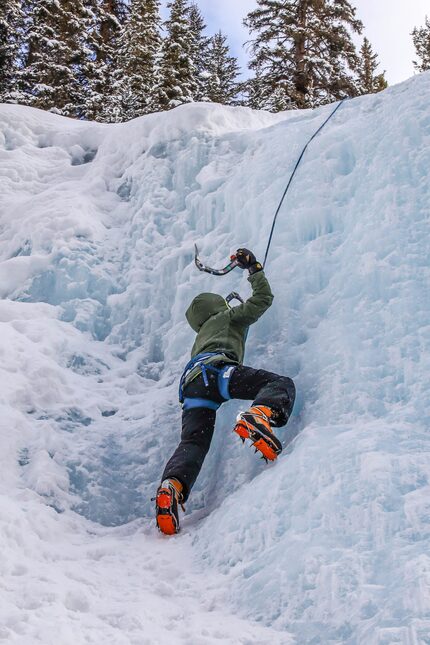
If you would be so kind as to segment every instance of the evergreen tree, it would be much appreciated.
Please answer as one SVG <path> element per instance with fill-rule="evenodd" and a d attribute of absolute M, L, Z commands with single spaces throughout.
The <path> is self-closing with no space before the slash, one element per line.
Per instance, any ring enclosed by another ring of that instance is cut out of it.
<path fill-rule="evenodd" d="M 0 102 L 8 102 L 18 99 L 18 94 L 16 88 L 18 69 L 18 64 L 21 49 L 24 30 L 24 24 L 22 8 L 20 0 L 0 0 Z"/>
<path fill-rule="evenodd" d="M 303 108 L 319 105 L 357 93 L 353 73 L 357 68 L 359 60 L 350 32 L 362 33 L 362 24 L 355 16 L 355 9 L 348 0 L 257 0 L 257 8 L 249 13 L 244 23 L 256 37 L 251 43 L 252 56 L 250 69 L 259 69 L 264 83 L 265 107 L 276 111 L 281 106 Z"/>
<path fill-rule="evenodd" d="M 107 63 L 111 63 L 115 61 L 116 57 L 115 53 L 117 48 L 122 29 L 128 17 L 128 6 L 125 0 L 96 0 L 97 29 L 96 27 L 97 34 L 98 48 L 96 53 L 98 62 Z"/>
<path fill-rule="evenodd" d="M 159 84 L 158 69 L 158 58 L 161 45 L 160 27 L 159 0 L 131 0 L 130 18 L 123 27 L 119 42 L 119 46 L 117 60 L 118 64 L 115 76 L 114 93 L 112 103 L 112 120 L 121 121 L 126 121 L 151 112 L 156 111 L 155 90 Z"/>
<path fill-rule="evenodd" d="M 385 72 L 375 75 L 375 72 L 379 65 L 377 54 L 373 52 L 372 46 L 367 38 L 365 36 L 360 52 L 360 63 L 357 71 L 358 81 L 358 90 L 359 94 L 367 94 L 376 93 L 386 89 L 388 85 L 385 76 Z"/>
<path fill-rule="evenodd" d="M 241 89 L 245 96 L 243 103 L 246 106 L 256 110 L 265 109 L 269 98 L 267 95 L 267 86 L 264 75 L 260 65 L 256 65 L 254 68 L 254 76 L 247 79 L 241 85 Z"/>
<path fill-rule="evenodd" d="M 60 3 L 56 0 L 25 0 L 24 5 L 27 22 L 26 45 L 22 70 L 19 75 L 19 88 L 23 95 L 23 102 L 42 109 L 46 109 L 70 116 L 78 116 L 83 102 L 81 79 L 82 71 L 85 66 L 86 51 L 84 42 L 85 24 L 89 16 L 84 0 L 64 0 Z"/>
<path fill-rule="evenodd" d="M 207 86 L 207 96 L 209 101 L 230 105 L 235 104 L 235 99 L 239 91 L 239 85 L 237 81 L 240 70 L 236 58 L 230 55 L 229 47 L 227 43 L 227 37 L 220 31 L 212 37 L 208 54 L 207 69 L 208 73 Z"/>
<path fill-rule="evenodd" d="M 87 89 L 87 97 L 85 105 L 85 116 L 90 119 L 104 121 L 114 120 L 111 113 L 111 99 L 114 92 L 114 80 L 120 39 L 122 28 L 128 17 L 128 3 L 124 0 L 84 0 L 91 10 L 92 18 L 92 24 L 86 34 L 90 56 L 90 62 L 88 66 Z"/>
<path fill-rule="evenodd" d="M 193 98 L 197 101 L 203 101 L 208 100 L 207 93 L 207 84 L 208 74 L 207 69 L 209 48 L 211 39 L 203 34 L 205 29 L 207 28 L 200 10 L 196 4 L 192 4 L 189 11 L 189 22 L 191 34 L 191 49 L 190 54 L 194 69 L 194 73 L 196 85 L 196 90 Z"/>
<path fill-rule="evenodd" d="M 426 15 L 424 27 L 416 28 L 412 31 L 413 42 L 419 61 L 413 61 L 415 69 L 419 72 L 430 70 L 430 20 Z"/>
<path fill-rule="evenodd" d="M 198 93 L 197 73 L 192 58 L 193 52 L 194 36 L 190 26 L 190 7 L 187 0 L 172 0 L 167 6 L 170 10 L 170 17 L 164 24 L 167 35 L 163 42 L 161 62 L 161 81 L 158 91 L 158 100 L 161 109 L 169 109 L 184 103 L 191 102 Z"/>

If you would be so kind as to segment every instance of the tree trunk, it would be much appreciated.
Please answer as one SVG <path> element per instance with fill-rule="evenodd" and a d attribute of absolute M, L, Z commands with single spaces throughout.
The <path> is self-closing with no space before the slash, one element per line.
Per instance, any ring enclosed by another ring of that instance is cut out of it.
<path fill-rule="evenodd" d="M 295 99 L 298 107 L 303 108 L 307 106 L 308 81 L 305 57 L 306 55 L 306 38 L 307 16 L 309 5 L 309 0 L 300 0 L 298 5 L 297 14 L 297 25 L 300 30 L 295 41 L 294 53 L 295 65 L 296 69 L 294 82 L 296 95 Z"/>
<path fill-rule="evenodd" d="M 116 0 L 103 0 L 102 9 L 105 15 L 101 21 L 100 28 L 101 47 L 97 50 L 97 62 L 101 62 L 105 63 L 107 58 L 107 52 L 111 43 L 113 32 L 113 25 L 110 16 L 115 15 L 116 5 Z"/>

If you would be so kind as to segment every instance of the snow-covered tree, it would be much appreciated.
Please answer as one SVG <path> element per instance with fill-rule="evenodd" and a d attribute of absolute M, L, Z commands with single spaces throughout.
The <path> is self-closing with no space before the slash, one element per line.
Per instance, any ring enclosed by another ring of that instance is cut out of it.
<path fill-rule="evenodd" d="M 0 102 L 9 102 L 17 99 L 18 97 L 16 85 L 17 81 L 18 67 L 18 63 L 21 53 L 24 25 L 24 18 L 20 0 L 0 0 Z"/>
<path fill-rule="evenodd" d="M 234 104 L 239 90 L 238 78 L 240 71 L 236 57 L 230 55 L 230 51 L 227 42 L 227 37 L 220 31 L 212 37 L 208 51 L 207 68 L 208 77 L 206 94 L 209 101 L 230 105 Z"/>
<path fill-rule="evenodd" d="M 87 95 L 85 107 L 85 114 L 87 118 L 104 121 L 114 120 L 111 113 L 111 98 L 114 92 L 114 77 L 117 66 L 118 49 L 123 26 L 127 20 L 129 9 L 126 0 L 84 0 L 91 9 L 92 17 L 92 25 L 88 30 L 86 36 L 90 52 L 90 63 L 88 67 L 87 86 Z"/>
<path fill-rule="evenodd" d="M 260 109 L 264 109 L 268 102 L 268 98 L 266 94 L 267 90 L 267 85 L 264 74 L 260 65 L 253 67 L 254 75 L 241 83 L 241 90 L 244 96 L 242 104 L 253 109 L 259 110 Z"/>
<path fill-rule="evenodd" d="M 257 8 L 248 14 L 244 23 L 256 37 L 251 42 L 252 58 L 250 64 L 251 69 L 260 71 L 265 104 L 270 109 L 280 109 L 272 105 L 302 108 L 315 106 L 351 95 L 356 95 L 354 76 L 359 60 L 350 32 L 362 33 L 362 24 L 355 16 L 356 10 L 348 0 L 257 0 Z"/>
<path fill-rule="evenodd" d="M 115 52 L 121 32 L 122 25 L 124 24 L 128 16 L 128 4 L 123 0 L 96 0 L 95 4 L 97 17 L 97 31 L 99 46 L 97 53 L 98 60 L 103 61 L 114 60 L 115 56 Z"/>
<path fill-rule="evenodd" d="M 25 0 L 24 5 L 27 23 L 27 29 L 23 68 L 19 75 L 19 88 L 24 97 L 23 102 L 33 106 L 58 112 L 64 115 L 79 116 L 83 100 L 83 89 L 81 83 L 82 71 L 85 65 L 86 52 L 85 45 L 85 27 L 89 16 L 85 0 L 47 0 Z"/>
<path fill-rule="evenodd" d="M 422 72 L 430 70 L 430 20 L 426 15 L 424 27 L 415 27 L 412 32 L 413 42 L 417 55 L 420 60 L 416 61 L 413 61 L 414 66 L 417 71 Z"/>
<path fill-rule="evenodd" d="M 387 82 L 385 78 L 385 71 L 379 74 L 375 74 L 376 69 L 379 67 L 378 56 L 373 50 L 369 41 L 365 36 L 360 52 L 360 60 L 357 72 L 358 82 L 358 92 L 361 94 L 377 93 L 387 88 Z"/>
<path fill-rule="evenodd" d="M 159 84 L 159 54 L 161 46 L 159 0 L 131 0 L 130 15 L 123 27 L 119 42 L 117 61 L 117 67 L 114 74 L 113 96 L 111 102 L 111 120 L 124 121 L 155 111 L 157 107 L 155 94 L 156 88 Z"/>
<path fill-rule="evenodd" d="M 191 49 L 190 54 L 193 65 L 196 85 L 196 90 L 193 98 L 197 101 L 201 101 L 208 100 L 207 93 L 207 82 L 208 74 L 207 70 L 210 41 L 210 37 L 203 35 L 206 28 L 204 20 L 199 8 L 196 4 L 191 4 L 189 12 L 189 22 L 191 34 Z"/>
<path fill-rule="evenodd" d="M 163 42 L 160 73 L 161 81 L 158 90 L 158 101 L 161 109 L 169 109 L 184 103 L 192 102 L 198 93 L 197 74 L 193 60 L 193 53 L 194 35 L 190 26 L 190 6 L 186 0 L 172 0 L 167 6 L 170 10 L 170 17 L 164 24 L 166 36 Z"/>

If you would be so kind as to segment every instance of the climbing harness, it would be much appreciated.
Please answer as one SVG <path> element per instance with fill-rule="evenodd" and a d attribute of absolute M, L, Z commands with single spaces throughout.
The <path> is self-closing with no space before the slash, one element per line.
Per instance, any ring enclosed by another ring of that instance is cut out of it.
<path fill-rule="evenodd" d="M 288 182 L 277 207 L 274 215 L 268 241 L 264 257 L 263 266 L 265 268 L 270 248 L 276 223 L 279 213 L 299 167 L 307 149 L 312 142 L 324 128 L 343 104 L 350 97 L 344 97 L 336 106 L 329 115 L 309 139 L 303 148 L 299 157 L 295 165 Z M 197 245 L 195 245 L 195 264 L 199 270 L 215 275 L 225 275 L 240 265 L 235 255 L 231 256 L 230 263 L 220 270 L 214 269 L 203 264 L 199 258 Z"/>
<path fill-rule="evenodd" d="M 203 398 L 197 398 L 185 397 L 183 391 L 185 386 L 195 378 L 201 374 L 206 387 L 209 387 L 208 370 L 217 374 L 217 382 L 219 394 L 225 401 L 231 398 L 229 392 L 229 382 L 234 369 L 238 361 L 234 361 L 226 355 L 219 352 L 206 352 L 194 356 L 187 364 L 181 376 L 179 387 L 179 400 L 184 410 L 200 407 L 209 408 L 215 410 L 219 408 L 222 402 L 218 402 Z M 217 367 L 210 362 L 214 360 L 215 356 L 217 361 L 229 364 Z"/>

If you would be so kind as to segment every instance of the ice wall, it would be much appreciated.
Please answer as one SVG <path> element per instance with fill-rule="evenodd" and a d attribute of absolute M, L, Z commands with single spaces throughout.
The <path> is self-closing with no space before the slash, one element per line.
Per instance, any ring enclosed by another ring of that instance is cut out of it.
<path fill-rule="evenodd" d="M 274 306 L 250 332 L 246 362 L 293 376 L 299 395 L 289 428 L 279 433 L 286 449 L 276 465 L 265 467 L 231 435 L 231 427 L 240 404 L 231 402 L 221 410 L 213 445 L 190 501 L 182 535 L 205 574 L 221 572 L 227 601 L 237 614 L 295 636 L 298 643 L 420 643 L 430 636 L 430 562 L 427 554 L 429 471 L 427 430 L 430 314 L 429 253 L 430 76 L 425 74 L 380 94 L 346 102 L 310 147 L 281 212 L 266 272 L 275 294 Z M 2 407 L 13 428 L 13 440 L 5 454 L 9 486 L 24 486 L 67 517 L 72 509 L 94 522 L 113 527 L 135 520 L 152 521 L 152 495 L 164 463 L 179 437 L 180 411 L 176 403 L 177 380 L 194 338 L 182 315 L 193 296 L 202 291 L 249 293 L 249 286 L 239 270 L 222 279 L 200 274 L 192 264 L 194 241 L 208 263 L 219 266 L 238 245 L 248 245 L 262 258 L 275 209 L 302 147 L 333 108 L 273 115 L 243 109 L 200 104 L 114 126 L 80 123 L 17 106 L 1 107 L 0 252 L 0 322 L 3 340 Z"/>

